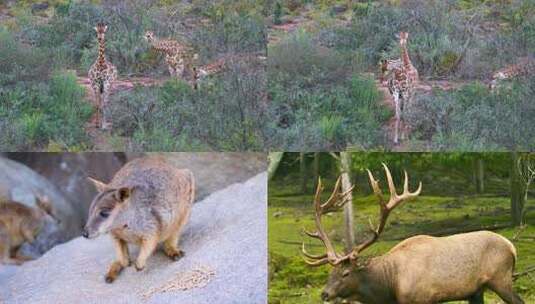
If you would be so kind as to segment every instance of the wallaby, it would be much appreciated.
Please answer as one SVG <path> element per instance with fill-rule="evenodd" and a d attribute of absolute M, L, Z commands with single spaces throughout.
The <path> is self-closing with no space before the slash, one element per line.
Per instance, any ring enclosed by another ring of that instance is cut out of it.
<path fill-rule="evenodd" d="M 47 198 L 37 198 L 36 201 L 38 208 L 32 208 L 21 203 L 13 201 L 0 201 L 0 263 L 7 264 L 12 264 L 19 265 L 26 261 L 31 260 L 31 258 L 20 255 L 17 251 L 24 242 L 32 243 L 44 225 L 46 214 L 52 215 L 50 203 Z"/>
<path fill-rule="evenodd" d="M 144 269 L 147 259 L 155 250 L 159 243 L 163 241 L 163 250 L 167 256 L 176 261 L 185 254 L 177 247 L 181 231 L 189 217 L 194 198 L 195 184 L 192 172 L 186 169 L 177 169 L 160 157 L 146 157 L 133 160 L 122 167 L 108 184 L 89 178 L 94 184 L 99 192 L 94 199 L 90 207 L 88 220 L 82 235 L 87 238 L 94 238 L 101 234 L 110 232 L 116 251 L 118 260 L 112 263 L 105 277 L 106 283 L 112 283 L 123 269 L 130 265 L 128 243 L 132 243 L 140 246 L 139 254 L 135 263 L 136 270 L 140 271 Z"/>

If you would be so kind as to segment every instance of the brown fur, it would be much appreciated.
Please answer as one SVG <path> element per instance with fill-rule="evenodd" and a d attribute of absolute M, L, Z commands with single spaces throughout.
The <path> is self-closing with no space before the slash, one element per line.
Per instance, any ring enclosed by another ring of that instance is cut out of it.
<path fill-rule="evenodd" d="M 31 259 L 18 254 L 18 250 L 21 245 L 26 242 L 30 243 L 34 241 L 37 235 L 44 224 L 44 217 L 46 213 L 50 213 L 49 204 L 38 199 L 38 206 L 42 206 L 47 208 L 47 210 L 35 209 L 14 201 L 6 201 L 0 202 L 0 263 L 9 264 L 21 264 L 25 261 Z"/>
<path fill-rule="evenodd" d="M 195 185 L 192 173 L 188 169 L 180 170 L 175 168 L 164 159 L 157 157 L 145 157 L 131 161 L 117 172 L 111 182 L 107 184 L 91 179 L 99 192 L 91 205 L 88 221 L 84 230 L 84 237 L 93 238 L 102 233 L 110 232 L 117 256 L 117 260 L 111 264 L 106 275 L 106 282 L 110 283 L 115 280 L 123 268 L 130 265 L 130 260 L 127 243 L 139 245 L 140 250 L 134 266 L 139 271 L 144 269 L 148 258 L 152 255 L 159 243 L 163 243 L 163 251 L 173 262 L 184 256 L 184 252 L 177 247 L 182 229 L 188 220 L 194 198 Z M 103 216 L 102 211 L 109 215 Z"/>

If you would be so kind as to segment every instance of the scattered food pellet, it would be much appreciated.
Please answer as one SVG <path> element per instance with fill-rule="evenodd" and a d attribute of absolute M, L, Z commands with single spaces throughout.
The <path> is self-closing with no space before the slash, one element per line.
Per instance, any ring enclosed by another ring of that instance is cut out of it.
<path fill-rule="evenodd" d="M 211 280 L 215 275 L 215 270 L 209 267 L 205 266 L 200 266 L 190 271 L 177 273 L 174 277 L 163 285 L 162 286 L 149 289 L 148 291 L 142 294 L 142 298 L 148 298 L 156 293 L 160 293 L 176 291 L 183 291 L 192 289 L 197 288 L 202 288 L 206 286 Z"/>

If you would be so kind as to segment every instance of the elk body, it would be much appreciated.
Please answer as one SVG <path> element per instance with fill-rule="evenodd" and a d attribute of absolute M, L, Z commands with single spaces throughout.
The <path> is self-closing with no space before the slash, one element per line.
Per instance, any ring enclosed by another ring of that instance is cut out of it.
<path fill-rule="evenodd" d="M 330 264 L 334 267 L 321 296 L 324 301 L 348 300 L 369 304 L 429 304 L 460 300 L 466 300 L 473 304 L 484 303 L 483 293 L 487 289 L 493 290 L 503 301 L 509 304 L 525 303 L 512 289 L 512 277 L 516 259 L 516 251 L 511 242 L 496 233 L 485 231 L 460 234 L 444 237 L 434 237 L 422 235 L 409 238 L 401 242 L 384 255 L 365 259 L 359 257 L 360 253 L 375 242 L 384 229 L 389 213 L 402 202 L 417 197 L 421 191 L 421 184 L 415 192 L 410 192 L 408 188 L 408 177 L 405 171 L 404 191 L 401 195 L 397 194 L 391 175 L 387 167 L 383 163 L 390 192 L 390 199 L 386 200 L 372 174 L 368 171 L 371 185 L 379 201 L 380 211 L 379 225 L 372 228 L 372 235 L 367 240 L 353 248 L 350 253 L 343 255 L 337 253 L 321 225 L 321 215 L 338 210 L 347 202 L 346 196 L 352 189 L 342 193 L 339 179 L 327 203 L 320 203 L 321 182 L 319 182 L 314 201 L 316 232 L 305 232 L 310 236 L 321 240 L 327 249 L 327 253 L 322 255 L 313 255 L 308 253 L 303 245 L 303 253 L 308 264 L 314 266 Z"/>
<path fill-rule="evenodd" d="M 170 258 L 175 261 L 181 258 L 185 253 L 177 247 L 181 231 L 188 219 L 194 198 L 195 186 L 193 174 L 187 169 L 180 170 L 167 163 L 164 159 L 156 157 L 147 157 L 134 160 L 128 163 L 117 172 L 109 184 L 105 184 L 91 178 L 99 192 L 90 206 L 89 217 L 82 236 L 89 238 L 94 238 L 101 234 L 110 232 L 117 253 L 117 261 L 113 262 L 105 276 L 106 282 L 110 283 L 114 281 L 121 271 L 131 264 L 128 249 L 128 242 L 140 246 L 140 250 L 134 266 L 139 271 L 144 269 L 148 257 L 152 255 L 159 243 L 163 242 L 164 253 Z"/>

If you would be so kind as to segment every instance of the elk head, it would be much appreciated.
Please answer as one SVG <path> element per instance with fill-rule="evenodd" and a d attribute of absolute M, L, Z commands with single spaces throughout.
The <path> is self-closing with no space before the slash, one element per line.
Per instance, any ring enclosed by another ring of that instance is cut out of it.
<path fill-rule="evenodd" d="M 386 200 L 379 186 L 379 182 L 375 180 L 371 172 L 367 170 L 371 186 L 380 206 L 379 224 L 375 227 L 370 220 L 371 236 L 361 243 L 357 245 L 347 254 L 336 253 L 335 248 L 322 227 L 321 216 L 338 210 L 348 202 L 347 195 L 352 191 L 353 187 L 342 193 L 341 186 L 341 178 L 338 178 L 330 198 L 325 203 L 321 203 L 320 198 L 323 188 L 319 179 L 314 199 L 316 232 L 303 231 L 309 236 L 320 240 L 326 248 L 326 253 L 322 255 L 312 255 L 306 251 L 304 243 L 302 245 L 302 252 L 306 263 L 312 266 L 328 264 L 334 266 L 327 283 L 321 295 L 322 301 L 329 301 L 337 299 L 356 300 L 362 300 L 359 290 L 374 288 L 370 284 L 366 266 L 359 262 L 359 256 L 364 250 L 377 241 L 385 227 L 386 221 L 391 211 L 404 201 L 412 199 L 419 195 L 422 187 L 421 183 L 415 192 L 409 192 L 408 176 L 405 170 L 404 190 L 402 194 L 397 194 L 391 174 L 387 166 L 383 164 L 391 197 Z"/>

